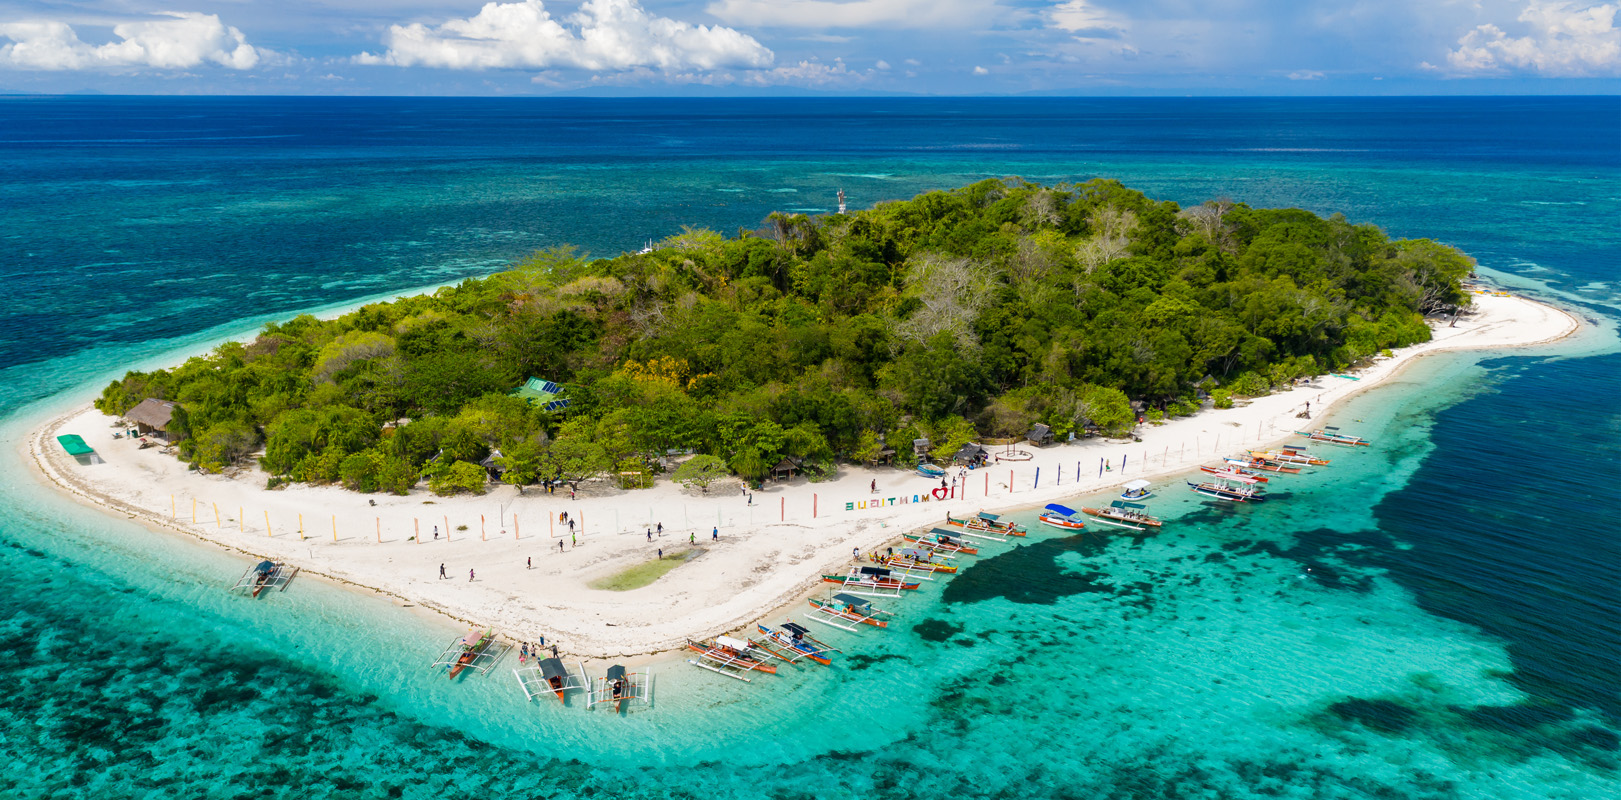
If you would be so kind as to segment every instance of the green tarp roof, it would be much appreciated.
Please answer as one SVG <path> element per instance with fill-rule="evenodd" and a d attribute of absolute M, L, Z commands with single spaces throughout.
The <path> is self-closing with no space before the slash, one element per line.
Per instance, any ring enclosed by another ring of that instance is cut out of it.
<path fill-rule="evenodd" d="M 539 405 L 547 411 L 554 411 L 566 408 L 569 404 L 568 399 L 559 397 L 564 388 L 550 381 L 532 377 L 522 385 L 513 390 L 510 395 L 524 399 L 532 405 Z"/>
<path fill-rule="evenodd" d="M 93 454 L 95 451 L 85 443 L 85 441 L 78 435 L 63 435 L 56 438 L 59 442 L 69 454 L 76 456 Z"/>

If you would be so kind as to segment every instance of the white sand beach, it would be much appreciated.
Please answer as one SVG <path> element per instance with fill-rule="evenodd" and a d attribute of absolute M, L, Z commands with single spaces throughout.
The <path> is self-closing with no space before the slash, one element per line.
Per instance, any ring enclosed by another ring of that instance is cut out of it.
<path fill-rule="evenodd" d="M 1139 428 L 1140 441 L 1088 439 L 1038 449 L 1024 443 L 1034 460 L 996 464 L 970 473 L 956 499 L 921 501 L 937 482 L 904 469 L 843 467 L 836 480 L 769 482 L 748 504 L 735 479 L 696 494 L 664 479 L 651 489 L 623 491 L 602 482 L 585 485 L 576 500 L 502 485 L 481 496 L 436 497 L 421 488 L 406 496 L 359 494 L 328 485 L 265 490 L 266 476 L 255 467 L 231 477 L 198 474 L 170 455 L 118 438 L 115 420 L 88 406 L 57 418 L 35 431 L 24 446 L 43 483 L 113 513 L 242 552 L 243 570 L 259 558 L 290 562 L 309 576 L 321 576 L 494 629 L 508 639 L 556 643 L 567 653 L 589 657 L 627 657 L 679 648 L 685 640 L 733 631 L 801 599 L 818 586 L 821 573 L 847 571 L 855 547 L 863 553 L 893 543 L 902 532 L 934 526 L 946 516 L 1036 506 L 1140 478 L 1158 480 L 1239 450 L 1285 440 L 1309 421 L 1296 419 L 1308 401 L 1315 418 L 1346 397 L 1387 380 L 1417 358 L 1449 350 L 1523 347 L 1560 340 L 1580 328 L 1576 317 L 1546 304 L 1511 296 L 1475 295 L 1475 312 L 1452 327 L 1437 326 L 1433 341 L 1399 351 L 1354 374 L 1359 380 L 1330 377 L 1240 405 Z M 620 592 L 591 589 L 588 583 L 658 557 L 682 557 L 693 543 L 702 551 L 649 586 Z M 105 462 L 81 466 L 54 441 L 60 434 L 78 434 Z M 579 524 L 574 533 L 556 520 L 564 510 Z M 665 534 L 649 541 L 645 532 L 660 522 Z M 1098 477 L 1099 460 L 1109 461 L 1113 469 Z"/>

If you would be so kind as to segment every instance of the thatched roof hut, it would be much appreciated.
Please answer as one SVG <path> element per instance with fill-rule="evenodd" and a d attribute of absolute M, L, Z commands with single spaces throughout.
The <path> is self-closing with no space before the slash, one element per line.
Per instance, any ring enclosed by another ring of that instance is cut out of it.
<path fill-rule="evenodd" d="M 142 434 L 157 432 L 166 433 L 176 407 L 175 402 L 151 398 L 146 398 L 122 416 L 135 425 Z"/>
<path fill-rule="evenodd" d="M 1028 441 L 1037 446 L 1045 446 L 1053 443 L 1055 437 L 1047 424 L 1036 423 L 1026 437 Z"/>

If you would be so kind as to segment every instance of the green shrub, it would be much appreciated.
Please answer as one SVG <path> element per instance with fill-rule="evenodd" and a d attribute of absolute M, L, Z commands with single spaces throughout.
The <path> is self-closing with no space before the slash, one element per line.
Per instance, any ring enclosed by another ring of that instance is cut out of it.
<path fill-rule="evenodd" d="M 446 496 L 464 492 L 484 494 L 488 475 L 481 466 L 466 461 L 457 461 L 447 464 L 442 461 L 432 464 L 424 473 L 428 479 L 430 491 L 437 495 Z"/>
<path fill-rule="evenodd" d="M 1210 393 L 1212 399 L 1213 407 L 1217 409 L 1231 409 L 1234 405 L 1230 391 L 1218 389 Z"/>

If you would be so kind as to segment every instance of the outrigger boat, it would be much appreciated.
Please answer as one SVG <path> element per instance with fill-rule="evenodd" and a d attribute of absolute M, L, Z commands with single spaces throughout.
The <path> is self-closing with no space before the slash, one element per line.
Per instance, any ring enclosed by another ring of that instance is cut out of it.
<path fill-rule="evenodd" d="M 621 665 L 614 665 L 609 667 L 605 675 L 594 680 L 593 686 L 588 695 L 587 708 L 593 708 L 597 705 L 613 703 L 616 712 L 623 713 L 627 702 L 640 701 L 652 706 L 653 690 L 651 673 L 630 673 Z"/>
<path fill-rule="evenodd" d="M 839 651 L 809 635 L 809 629 L 790 620 L 773 630 L 758 622 L 756 626 L 763 638 L 750 640 L 754 646 L 790 663 L 796 663 L 803 658 L 824 665 L 832 665 L 828 654 Z"/>
<path fill-rule="evenodd" d="M 977 555 L 979 551 L 977 547 L 970 546 L 966 541 L 955 533 L 944 529 L 936 528 L 926 535 L 920 534 L 903 534 L 902 538 L 921 548 L 951 554 Z"/>
<path fill-rule="evenodd" d="M 1284 474 L 1298 474 L 1302 471 L 1299 467 L 1291 466 L 1278 462 L 1255 456 L 1251 456 L 1246 458 L 1236 457 L 1225 458 L 1225 462 L 1230 465 L 1252 469 Z"/>
<path fill-rule="evenodd" d="M 1085 527 L 1084 523 L 1080 520 L 1075 518 L 1077 511 L 1058 504 L 1048 504 L 1044 512 L 1038 517 L 1038 521 L 1049 526 L 1070 530 L 1079 530 Z"/>
<path fill-rule="evenodd" d="M 1261 482 L 1269 482 L 1267 478 L 1244 473 L 1237 470 L 1217 469 L 1201 466 L 1202 471 L 1212 474 L 1216 479 L 1252 486 Z"/>
<path fill-rule="evenodd" d="M 688 659 L 689 663 L 710 671 L 749 682 L 741 673 L 756 671 L 772 674 L 776 674 L 776 668 L 756 655 L 750 642 L 725 636 L 719 636 L 709 641 L 687 640 L 687 648 L 698 653 L 705 663 Z"/>
<path fill-rule="evenodd" d="M 1128 482 L 1123 485 L 1124 490 L 1120 496 L 1122 500 L 1139 500 L 1149 498 L 1153 493 L 1150 488 L 1150 481 L 1138 479 Z"/>
<path fill-rule="evenodd" d="M 1162 521 L 1143 512 L 1147 508 L 1143 505 L 1116 500 L 1107 508 L 1082 508 L 1083 512 L 1093 517 L 1100 523 L 1142 531 L 1148 527 L 1158 528 L 1162 526 Z"/>
<path fill-rule="evenodd" d="M 902 590 L 917 590 L 921 584 L 914 582 L 908 582 L 892 576 L 890 569 L 881 567 L 853 566 L 847 575 L 822 575 L 824 582 L 841 585 L 847 591 L 853 594 L 862 594 L 879 597 L 900 597 Z"/>
<path fill-rule="evenodd" d="M 480 630 L 475 628 L 450 643 L 431 666 L 448 669 L 448 675 L 452 680 L 468 667 L 483 674 L 493 667 L 511 647 L 497 641 L 492 629 Z"/>
<path fill-rule="evenodd" d="M 1251 486 L 1234 486 L 1223 480 L 1217 480 L 1212 482 L 1200 483 L 1187 482 L 1195 493 L 1221 500 L 1236 502 L 1262 501 L 1266 499 L 1258 490 Z"/>
<path fill-rule="evenodd" d="M 514 673 L 528 700 L 547 692 L 551 692 L 561 701 L 566 702 L 566 692 L 574 690 L 588 690 L 585 667 L 581 663 L 578 675 L 570 673 L 560 658 L 553 657 L 538 660 L 534 666 L 521 669 L 514 669 Z"/>
<path fill-rule="evenodd" d="M 299 569 L 286 564 L 263 560 L 248 569 L 233 586 L 231 590 L 247 593 L 253 598 L 257 598 L 263 591 L 273 588 L 284 592 L 287 585 Z"/>
<path fill-rule="evenodd" d="M 915 572 L 952 574 L 958 572 L 956 566 L 936 561 L 931 553 L 915 548 L 903 548 L 898 554 L 875 557 L 878 563 L 895 570 L 908 573 Z"/>
<path fill-rule="evenodd" d="M 1301 465 L 1324 466 L 1331 464 L 1329 460 L 1317 458 L 1299 450 L 1287 446 L 1279 451 L 1247 451 L 1252 458 L 1260 458 L 1279 463 Z"/>
<path fill-rule="evenodd" d="M 953 518 L 948 511 L 946 519 L 946 524 L 962 527 L 970 531 L 997 533 L 1007 536 L 1025 536 L 1026 534 L 1022 526 L 1009 522 L 1002 521 L 998 515 L 980 512 L 974 516 L 961 519 Z"/>
<path fill-rule="evenodd" d="M 1347 446 L 1371 446 L 1371 442 L 1360 437 L 1340 433 L 1338 427 L 1326 426 L 1324 428 L 1310 432 L 1295 432 L 1299 435 L 1304 436 L 1313 441 L 1318 441 Z"/>
<path fill-rule="evenodd" d="M 937 479 L 942 478 L 947 474 L 945 469 L 932 464 L 920 463 L 916 468 L 916 473 L 925 478 Z"/>
<path fill-rule="evenodd" d="M 894 616 L 892 612 L 876 608 L 868 600 L 846 593 L 833 594 L 825 601 L 812 598 L 808 601 L 813 610 L 807 619 L 852 632 L 858 630 L 857 625 L 867 625 L 885 629 L 889 623 L 886 618 Z"/>
<path fill-rule="evenodd" d="M 1249 471 L 1238 466 L 1239 462 L 1229 458 L 1226 462 L 1227 466 L 1215 467 L 1201 465 L 1200 470 L 1206 473 L 1218 476 L 1231 475 L 1237 477 L 1250 479 L 1254 482 L 1269 482 L 1269 478 Z M 1248 462 L 1241 462 L 1247 465 Z"/>

